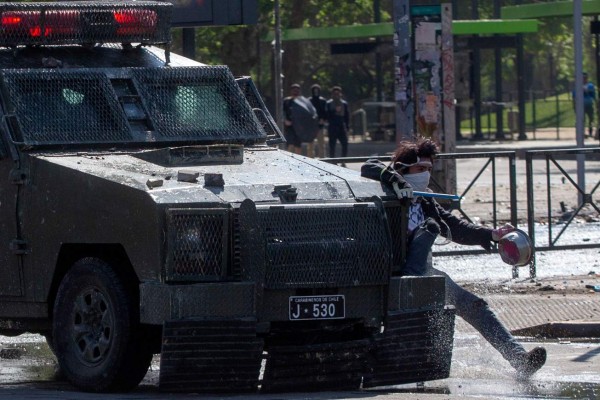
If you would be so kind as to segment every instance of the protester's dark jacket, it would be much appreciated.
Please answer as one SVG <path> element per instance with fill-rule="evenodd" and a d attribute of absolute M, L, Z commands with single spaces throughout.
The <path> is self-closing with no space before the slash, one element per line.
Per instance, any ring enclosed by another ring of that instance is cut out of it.
<path fill-rule="evenodd" d="M 329 132 L 335 132 L 339 131 L 346 132 L 349 127 L 349 110 L 348 103 L 344 100 L 340 100 L 343 106 L 344 111 L 343 115 L 337 115 L 335 108 L 335 103 L 333 99 L 329 99 L 326 104 L 326 110 L 327 118 L 329 125 Z"/>
<path fill-rule="evenodd" d="M 314 96 L 314 95 L 310 97 L 310 100 L 317 112 L 318 117 L 320 121 L 323 120 L 323 121 L 327 119 L 326 105 L 327 101 L 324 97 L 320 96 Z M 320 123 L 320 127 L 324 126 Z"/>
<path fill-rule="evenodd" d="M 447 211 L 432 198 L 420 198 L 423 211 L 426 218 L 432 218 L 436 220 L 440 226 L 442 236 L 451 238 L 454 242 L 465 245 L 480 245 L 485 249 L 489 251 L 491 247 L 492 235 L 492 229 L 482 226 L 473 224 L 459 218 Z M 392 168 L 388 166 L 376 159 L 369 159 L 361 168 L 361 176 L 380 181 L 390 187 L 396 181 L 401 189 L 411 187 L 402 176 Z M 448 228 L 451 232 L 448 236 Z"/>

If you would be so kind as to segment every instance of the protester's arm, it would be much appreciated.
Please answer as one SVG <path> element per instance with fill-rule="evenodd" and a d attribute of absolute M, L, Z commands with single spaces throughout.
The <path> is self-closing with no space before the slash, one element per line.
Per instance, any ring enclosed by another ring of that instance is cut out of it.
<path fill-rule="evenodd" d="M 344 127 L 348 132 L 350 124 L 349 107 L 347 102 L 344 102 L 344 109 L 345 107 L 344 114 Z"/>
<path fill-rule="evenodd" d="M 366 163 L 361 166 L 361 176 L 375 180 L 381 181 L 381 182 L 390 186 L 393 182 L 397 182 L 401 187 L 411 187 L 404 179 L 401 175 L 392 168 L 386 165 L 378 159 L 369 159 Z"/>
<path fill-rule="evenodd" d="M 369 159 L 361 168 L 361 176 L 376 180 L 377 180 L 392 188 L 399 199 L 406 198 L 412 198 L 413 195 L 411 186 L 404 179 L 400 174 L 377 159 Z"/>
<path fill-rule="evenodd" d="M 288 99 L 284 99 L 283 106 L 284 118 L 284 122 L 287 126 L 291 126 L 292 122 L 291 109 L 291 101 L 288 97 Z"/>
<path fill-rule="evenodd" d="M 448 227 L 450 230 L 450 235 L 448 235 L 446 230 L 442 228 L 442 235 L 446 237 L 450 236 L 453 241 L 459 244 L 468 245 L 480 245 L 487 251 L 491 251 L 491 246 L 493 229 L 483 226 L 473 224 L 465 220 L 459 218 L 447 211 L 440 205 L 435 200 L 431 199 L 440 218 Z"/>

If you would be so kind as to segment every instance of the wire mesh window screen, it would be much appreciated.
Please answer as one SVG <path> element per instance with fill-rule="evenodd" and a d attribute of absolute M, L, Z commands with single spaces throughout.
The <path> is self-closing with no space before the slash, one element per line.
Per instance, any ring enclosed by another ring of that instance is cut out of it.
<path fill-rule="evenodd" d="M 266 133 L 260 125 L 227 67 L 193 67 L 195 68 L 135 69 L 134 73 L 140 92 L 145 100 L 149 113 L 158 133 L 158 140 L 171 139 L 185 139 L 198 138 L 206 140 L 249 140 L 266 137 Z"/>
<path fill-rule="evenodd" d="M 264 210 L 259 212 L 264 231 L 267 253 L 266 285 L 270 288 L 301 287 L 307 284 L 320 287 L 337 286 L 349 286 L 371 284 L 386 284 L 389 274 L 390 258 L 389 239 L 379 211 L 376 207 L 351 207 L 320 207 Z"/>
<path fill-rule="evenodd" d="M 15 141 L 21 141 L 27 144 L 61 144 L 79 142 L 117 142 L 130 141 L 131 137 L 127 120 L 115 96 L 108 78 L 104 74 L 86 71 L 24 70 L 22 71 L 2 71 L 3 82 L 10 95 L 10 99 L 19 123 L 22 137 L 15 137 Z"/>

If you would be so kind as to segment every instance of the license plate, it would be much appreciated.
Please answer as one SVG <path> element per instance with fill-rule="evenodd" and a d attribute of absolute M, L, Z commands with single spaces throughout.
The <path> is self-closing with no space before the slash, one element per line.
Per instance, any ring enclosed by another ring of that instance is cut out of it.
<path fill-rule="evenodd" d="M 324 296 L 289 296 L 289 320 L 311 320 L 334 319 L 341 319 L 345 318 L 345 299 L 343 295 L 328 295 Z"/>

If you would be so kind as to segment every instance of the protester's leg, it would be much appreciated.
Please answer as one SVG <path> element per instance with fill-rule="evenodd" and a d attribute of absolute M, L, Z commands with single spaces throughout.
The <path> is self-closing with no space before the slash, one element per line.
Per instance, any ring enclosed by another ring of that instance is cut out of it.
<path fill-rule="evenodd" d="M 429 218 L 418 227 L 414 231 L 410 242 L 407 249 L 406 261 L 401 272 L 403 276 L 422 276 L 426 275 L 428 270 L 432 267 L 431 248 L 436 238 L 440 231 L 439 225 L 433 219 Z"/>
<path fill-rule="evenodd" d="M 348 151 L 348 136 L 346 132 L 345 131 L 341 131 L 343 132 L 340 132 L 339 138 L 341 145 L 342 158 L 343 157 L 347 157 Z"/>
<path fill-rule="evenodd" d="M 337 138 L 335 132 L 330 130 L 328 133 L 329 141 L 329 157 L 331 158 L 335 158 L 335 150 Z"/>
<path fill-rule="evenodd" d="M 588 136 L 592 137 L 593 136 L 593 132 L 594 112 L 594 106 L 592 105 L 587 106 L 586 104 L 585 109 L 585 113 L 587 118 L 588 124 Z"/>
<path fill-rule="evenodd" d="M 442 275 L 446 277 L 446 295 L 447 303 L 455 306 L 457 315 L 461 317 L 478 331 L 522 376 L 527 377 L 537 371 L 546 362 L 546 351 L 542 348 L 536 348 L 528 353 L 500 321 L 490 308 L 485 300 L 464 289 L 457 284 L 445 273 L 434 268 L 430 270 L 432 275 Z"/>
<path fill-rule="evenodd" d="M 318 148 L 318 157 L 325 157 L 326 153 L 325 148 L 325 142 L 324 138 L 325 134 L 324 133 L 325 129 L 321 128 L 320 129 L 316 139 Z"/>
<path fill-rule="evenodd" d="M 288 151 L 296 154 L 301 155 L 302 153 L 302 147 L 300 146 L 298 146 L 291 144 L 289 145 L 288 146 Z"/>
<path fill-rule="evenodd" d="M 446 273 L 446 286 L 448 302 L 455 305 L 457 314 L 481 333 L 483 337 L 509 361 L 523 356 L 526 352 L 523 346 L 517 342 L 513 336 L 499 320 L 483 299 L 457 285 Z"/>
<path fill-rule="evenodd" d="M 307 143 L 307 157 L 314 158 L 315 156 L 315 151 L 314 140 L 312 141 Z"/>

